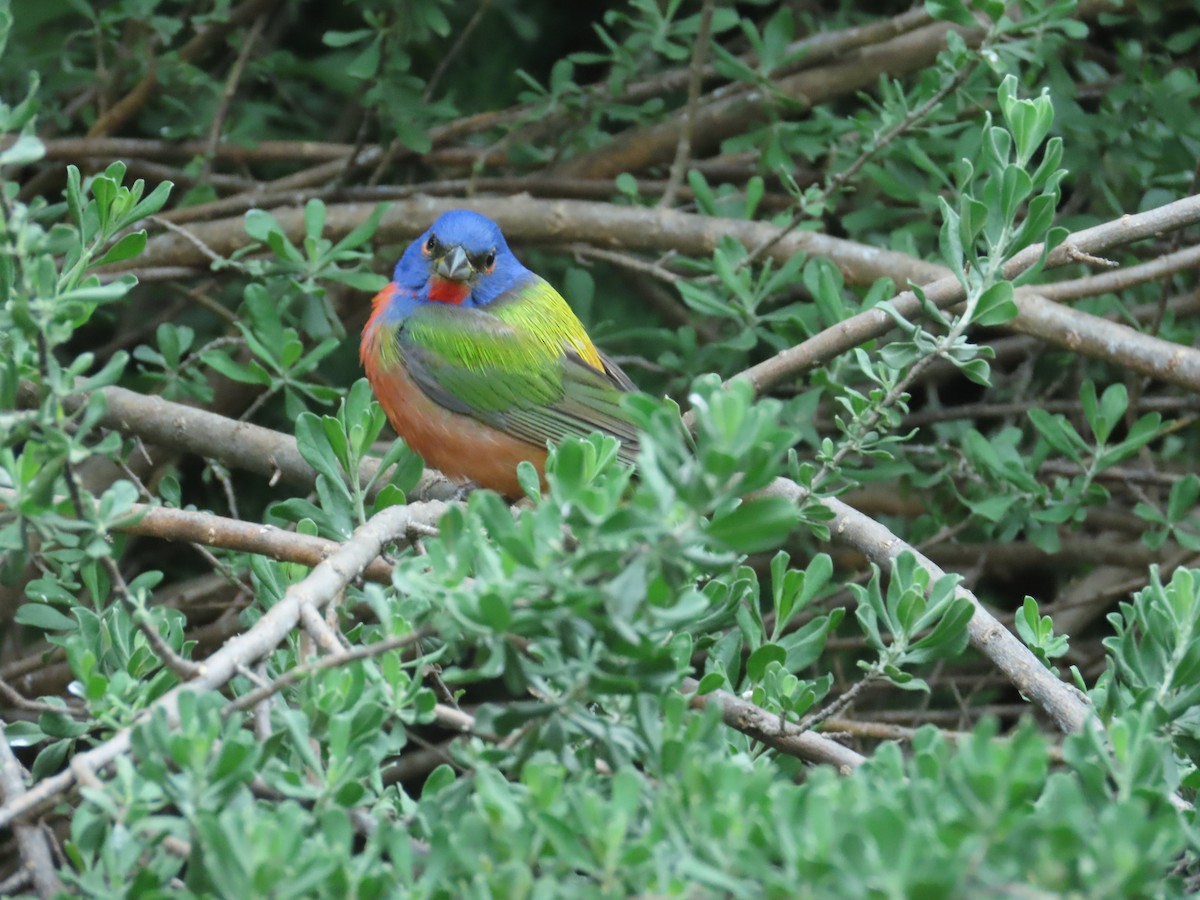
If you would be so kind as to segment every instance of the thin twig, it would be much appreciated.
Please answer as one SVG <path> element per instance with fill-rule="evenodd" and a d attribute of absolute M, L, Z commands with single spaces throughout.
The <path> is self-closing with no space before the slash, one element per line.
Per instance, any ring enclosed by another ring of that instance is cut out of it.
<path fill-rule="evenodd" d="M 821 733 L 837 733 L 848 736 L 880 740 L 889 740 L 911 742 L 916 736 L 919 729 L 878 721 L 865 721 L 854 719 L 835 718 L 826 721 Z M 954 743 L 974 739 L 974 733 L 942 729 L 938 729 L 943 736 Z M 1047 756 L 1052 763 L 1063 763 L 1062 748 L 1051 743 L 1047 748 Z M 1003 736 L 997 740 L 1007 740 Z"/>
<path fill-rule="evenodd" d="M 13 707 L 30 712 L 45 713 L 60 715 L 65 714 L 78 717 L 83 711 L 81 707 L 69 704 L 65 705 L 27 699 L 6 681 L 0 678 L 0 696 Z"/>
<path fill-rule="evenodd" d="M 463 50 L 466 43 L 490 7 L 492 0 L 480 0 L 476 10 L 463 28 L 459 30 L 456 39 L 449 49 L 444 53 L 426 85 L 422 97 L 424 103 L 430 102 L 436 89 L 445 73 Z"/>
<path fill-rule="evenodd" d="M 809 731 L 832 717 L 836 716 L 849 707 L 863 690 L 879 678 L 879 674 L 873 670 L 868 672 L 832 702 L 823 708 L 802 718 L 797 727 L 800 732 Z"/>
<path fill-rule="evenodd" d="M 211 262 L 219 266 L 232 265 L 238 268 L 241 267 L 222 256 L 205 244 L 203 240 L 187 229 L 169 220 L 156 215 L 147 217 L 147 221 L 160 226 L 169 231 L 179 235 L 194 246 Z"/>
<path fill-rule="evenodd" d="M 391 637 L 379 641 L 330 654 L 296 666 L 265 685 L 254 689 L 237 698 L 226 707 L 226 715 L 235 711 L 247 709 L 290 687 L 309 675 L 356 661 L 374 657 L 390 651 L 411 646 L 429 632 L 417 631 L 404 635 Z"/>
<path fill-rule="evenodd" d="M 205 180 L 211 172 L 225 119 L 242 77 L 243 71 L 268 19 L 265 11 L 256 18 L 252 27 L 244 39 L 243 44 L 227 78 L 211 124 L 207 146 L 201 171 L 201 180 Z"/>
<path fill-rule="evenodd" d="M 691 143 L 704 68 L 708 56 L 714 5 L 714 0 L 704 0 L 701 12 L 698 32 L 689 70 L 688 96 L 683 123 L 666 187 L 658 203 L 661 207 L 672 207 L 684 178 L 684 174 L 691 151 Z"/>
<path fill-rule="evenodd" d="M 1063 301 L 1123 291 L 1136 285 L 1200 267 L 1200 245 L 1193 245 L 1140 264 L 1112 271 L 1072 280 L 1041 285 L 1037 291 L 1045 298 L 1056 301 Z"/>

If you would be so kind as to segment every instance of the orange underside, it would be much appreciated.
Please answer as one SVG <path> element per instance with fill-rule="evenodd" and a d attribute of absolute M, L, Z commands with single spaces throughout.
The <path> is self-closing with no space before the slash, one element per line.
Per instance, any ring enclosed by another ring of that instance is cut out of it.
<path fill-rule="evenodd" d="M 470 482 L 497 491 L 512 500 L 525 495 L 517 480 L 516 466 L 523 460 L 531 461 L 540 473 L 544 473 L 547 450 L 517 439 L 466 416 L 449 411 L 430 400 L 408 376 L 402 364 L 385 371 L 379 369 L 370 354 L 364 358 L 367 376 L 396 433 L 431 466 L 455 481 Z"/>

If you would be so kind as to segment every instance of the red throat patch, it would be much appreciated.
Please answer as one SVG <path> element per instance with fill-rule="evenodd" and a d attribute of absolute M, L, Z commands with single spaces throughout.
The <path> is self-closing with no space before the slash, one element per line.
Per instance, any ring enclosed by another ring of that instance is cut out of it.
<path fill-rule="evenodd" d="M 443 278 L 436 276 L 431 276 L 429 283 L 428 297 L 432 301 L 459 305 L 466 299 L 470 290 L 466 283 Z"/>

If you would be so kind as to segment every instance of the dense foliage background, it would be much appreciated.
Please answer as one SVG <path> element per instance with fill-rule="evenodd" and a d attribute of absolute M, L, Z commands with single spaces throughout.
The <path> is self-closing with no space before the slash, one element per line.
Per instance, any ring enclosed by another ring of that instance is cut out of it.
<path fill-rule="evenodd" d="M 812 897 L 1183 896 L 1200 886 L 1194 795 L 1200 776 L 1200 479 L 1197 474 L 1200 170 L 1200 3 L 932 2 L 919 6 L 759 0 L 635 0 L 613 5 L 514 0 L 315 3 L 310 0 L 0 0 L 0 298 L 0 893 L 7 895 Z M 630 404 L 645 437 L 636 476 L 600 436 L 555 448 L 548 481 L 513 508 L 483 490 L 465 500 L 393 437 L 358 368 L 357 335 L 400 250 L 442 211 L 467 205 L 498 220 L 521 259 L 554 284 L 646 392 Z"/>

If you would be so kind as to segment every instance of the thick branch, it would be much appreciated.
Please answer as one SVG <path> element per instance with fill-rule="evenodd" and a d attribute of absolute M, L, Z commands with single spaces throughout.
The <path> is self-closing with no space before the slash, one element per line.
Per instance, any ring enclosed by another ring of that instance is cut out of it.
<path fill-rule="evenodd" d="M 580 201 L 544 201 L 527 197 L 481 198 L 470 201 L 416 197 L 392 205 L 381 220 L 378 238 L 395 242 L 412 238 L 441 212 L 467 205 L 497 220 L 512 240 L 551 243 L 587 242 L 598 246 L 666 252 L 670 250 L 692 256 L 709 256 L 722 236 L 731 236 L 751 249 L 777 236 L 777 229 L 768 223 L 714 218 L 668 210 L 625 207 Z M 1060 346 L 1102 358 L 1170 383 L 1200 390 L 1200 352 L 1067 308 L 1039 301 L 1031 289 L 1022 287 L 1016 296 L 1020 315 L 1008 326 Z M 799 253 L 831 259 L 851 283 L 868 284 L 881 277 L 891 277 L 897 284 L 921 283 L 927 298 L 941 308 L 963 300 L 962 285 L 942 266 L 821 234 L 792 231 L 772 246 L 767 255 L 780 263 Z M 890 330 L 895 326 L 891 316 L 872 308 L 740 374 L 760 391 Z M 1078 253 L 1094 253 L 1200 222 L 1200 196 L 1193 196 L 1147 212 L 1123 217 L 1077 233 L 1049 254 L 1046 268 L 1068 264 Z M 191 241 L 174 234 L 156 236 L 139 262 L 146 265 L 198 265 L 206 261 Z M 194 225 L 191 232 L 217 254 L 227 255 L 244 241 L 243 221 L 239 218 Z M 328 206 L 326 233 L 336 240 L 362 221 L 372 210 L 365 203 Z M 1004 276 L 1011 278 L 1037 264 L 1044 247 L 1034 244 L 1008 262 Z M 303 232 L 303 209 L 278 209 L 275 214 L 284 230 L 297 239 Z M 913 292 L 905 291 L 892 302 L 906 316 L 918 316 L 921 308 Z"/>
<path fill-rule="evenodd" d="M 1036 288 L 1018 288 L 1015 299 L 1020 314 L 1006 326 L 1062 347 L 1111 362 L 1155 378 L 1195 390 L 1200 389 L 1200 352 L 1145 334 L 1127 326 L 1056 304 L 1039 296 Z M 894 328 L 894 319 L 881 309 L 873 308 L 849 318 L 733 377 L 750 381 L 757 394 L 872 339 L 883 336 Z M 1075 233 L 1047 255 L 1046 270 L 1071 263 L 1078 253 L 1095 253 L 1200 222 L 1200 194 L 1143 213 L 1130 215 Z M 928 302 L 942 309 L 966 299 L 962 284 L 942 266 L 928 265 L 939 274 L 921 288 Z M 1037 264 L 1044 252 L 1044 243 L 1025 248 L 1005 264 L 1004 276 L 1011 280 Z M 891 300 L 892 306 L 908 319 L 920 315 L 920 303 L 913 291 L 904 291 Z"/>
<path fill-rule="evenodd" d="M 302 488 L 312 488 L 317 473 L 302 457 L 293 436 L 186 405 L 117 387 L 103 388 L 107 408 L 99 423 L 103 426 L 159 446 L 216 460 L 227 466 L 257 473 L 273 479 L 280 478 Z M 452 492 L 442 475 L 427 469 L 411 496 L 422 499 Z M 364 459 L 359 470 L 360 484 L 364 485 L 378 472 L 378 459 Z M 30 407 L 38 402 L 37 388 L 30 383 L 22 383 L 18 401 Z M 87 401 L 85 395 L 72 395 L 63 402 L 67 410 L 72 413 Z"/>
<path fill-rule="evenodd" d="M 46 834 L 38 824 L 14 823 L 13 828 L 22 861 L 29 873 L 39 897 L 46 898 L 58 896 L 63 887 L 56 874 L 52 851 Z M 21 765 L 13 753 L 4 733 L 4 725 L 0 721 L 0 796 L 5 804 L 17 802 L 26 794 Z"/>
<path fill-rule="evenodd" d="M 333 540 L 287 531 L 268 525 L 234 519 L 207 512 L 178 509 L 134 503 L 128 520 L 111 526 L 112 531 L 173 541 L 186 541 L 207 546 L 266 556 L 277 560 L 296 563 L 312 567 L 331 556 L 341 545 Z M 375 559 L 364 568 L 362 576 L 365 580 L 383 584 L 391 584 L 391 566 L 384 559 Z M 16 499 L 16 491 L 0 487 L 0 508 Z M 424 526 L 436 525 L 434 521 L 420 523 Z"/>
<path fill-rule="evenodd" d="M 524 196 L 441 198 L 418 196 L 393 202 L 383 216 L 376 234 L 376 243 L 404 243 L 419 235 L 441 213 L 466 206 L 498 221 L 511 243 L 566 244 L 582 242 L 602 247 L 663 253 L 669 251 L 696 257 L 709 257 L 722 237 L 729 236 L 752 248 L 773 238 L 778 230 L 771 223 L 718 218 L 663 209 L 617 206 L 607 203 L 564 200 L 542 200 Z M 898 283 L 924 283 L 940 277 L 946 270 L 902 253 L 880 249 L 808 231 L 792 232 L 773 246 L 767 256 L 781 263 L 800 253 L 832 259 L 852 284 L 869 284 L 881 277 L 890 277 Z M 161 234 L 152 238 L 142 256 L 107 268 L 108 272 L 163 266 L 207 266 L 209 261 L 193 242 L 177 234 Z M 227 256 L 247 243 L 242 216 L 191 224 L 188 229 L 197 240 L 219 255 Z M 328 204 L 324 236 L 338 241 L 370 215 L 375 205 L 367 203 Z M 297 206 L 274 209 L 273 214 L 285 232 L 295 240 L 303 240 L 304 214 L 301 201 Z"/>
<path fill-rule="evenodd" d="M 716 691 L 702 695 L 694 694 L 700 683 L 694 679 L 686 677 L 681 686 L 682 691 L 690 694 L 689 703 L 693 708 L 702 709 L 712 702 L 720 706 L 725 724 L 779 751 L 811 762 L 834 765 L 845 774 L 866 762 L 863 756 L 829 738 L 810 731 L 801 731 L 798 726 L 726 691 Z"/>

